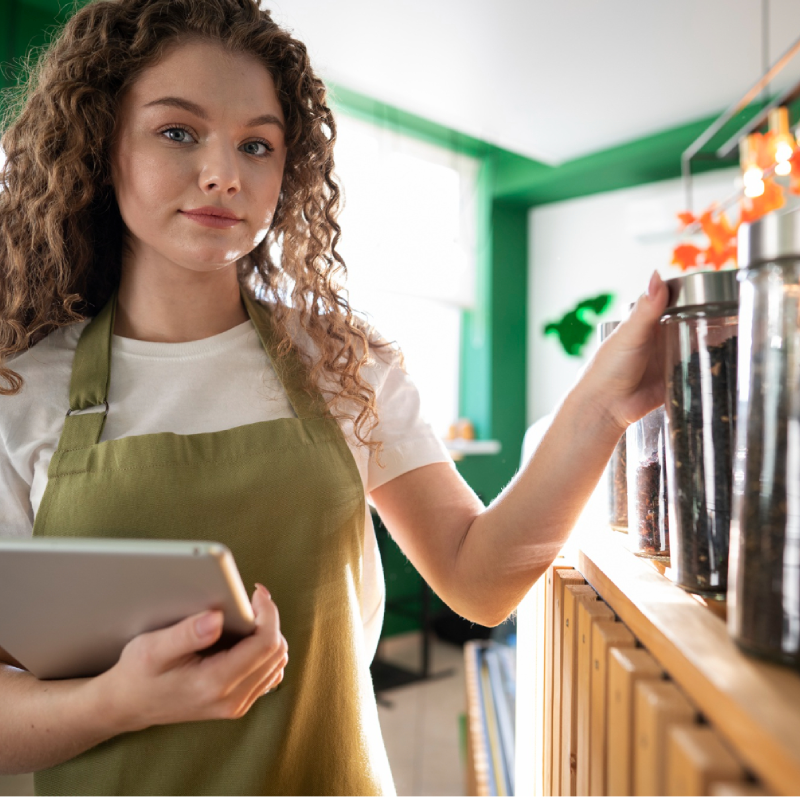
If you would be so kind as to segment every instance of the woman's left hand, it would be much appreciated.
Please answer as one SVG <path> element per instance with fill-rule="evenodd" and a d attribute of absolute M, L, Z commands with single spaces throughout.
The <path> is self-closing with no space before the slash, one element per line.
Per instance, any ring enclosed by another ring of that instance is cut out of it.
<path fill-rule="evenodd" d="M 591 398 L 601 415 L 623 431 L 632 423 L 664 402 L 664 353 L 659 321 L 667 304 L 669 290 L 655 271 L 650 280 L 647 291 L 639 298 L 627 319 L 623 321 L 602 345 L 588 366 L 575 390 Z"/>

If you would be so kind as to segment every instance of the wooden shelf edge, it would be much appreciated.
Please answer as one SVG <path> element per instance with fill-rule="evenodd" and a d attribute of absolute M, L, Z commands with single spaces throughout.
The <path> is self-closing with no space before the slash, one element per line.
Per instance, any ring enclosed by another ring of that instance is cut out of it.
<path fill-rule="evenodd" d="M 485 742 L 485 733 L 483 729 L 483 714 L 481 708 L 481 695 L 477 670 L 477 661 L 476 652 L 480 646 L 479 642 L 467 641 L 464 646 L 465 675 L 467 702 L 467 794 L 474 796 L 490 796 L 489 775 L 489 756 Z"/>
<path fill-rule="evenodd" d="M 730 637 L 722 620 L 623 546 L 623 536 L 604 528 L 594 536 L 582 538 L 576 566 L 586 579 L 686 694 L 701 713 L 729 743 L 743 762 L 769 790 L 777 794 L 797 795 L 800 782 L 800 675 L 792 670 L 755 659 L 741 652 Z"/>

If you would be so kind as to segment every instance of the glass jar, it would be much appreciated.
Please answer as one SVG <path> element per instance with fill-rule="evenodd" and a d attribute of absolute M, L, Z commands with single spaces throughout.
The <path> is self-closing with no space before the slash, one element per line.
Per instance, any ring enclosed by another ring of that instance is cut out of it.
<path fill-rule="evenodd" d="M 661 321 L 665 340 L 666 388 L 667 474 L 670 491 L 670 549 L 672 577 L 676 584 L 691 592 L 722 598 L 726 592 L 732 493 L 732 463 L 735 438 L 738 323 L 738 283 L 735 270 L 717 272 L 698 272 L 668 281 L 669 302 Z"/>
<path fill-rule="evenodd" d="M 730 632 L 742 649 L 800 667 L 800 211 L 772 214 L 739 229 L 740 291 L 740 339 L 737 440 L 734 461 L 734 493 L 728 602 L 728 623 Z"/>
<path fill-rule="evenodd" d="M 664 560 L 669 560 L 669 546 L 668 535 L 669 529 L 667 480 L 665 466 L 664 406 L 656 409 L 629 427 L 626 434 L 627 452 L 628 522 L 629 546 L 637 555 Z"/>
<path fill-rule="evenodd" d="M 625 434 L 623 434 L 616 446 L 607 465 L 604 476 L 607 499 L 607 520 L 612 529 L 622 532 L 628 532 L 628 506 L 626 460 L 627 447 Z M 601 344 L 608 337 L 619 324 L 619 321 L 610 321 L 598 324 L 598 336 Z"/>

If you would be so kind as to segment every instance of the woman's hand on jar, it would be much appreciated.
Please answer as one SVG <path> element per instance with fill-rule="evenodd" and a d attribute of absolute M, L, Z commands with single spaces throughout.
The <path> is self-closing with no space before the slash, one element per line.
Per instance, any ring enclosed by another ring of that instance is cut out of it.
<path fill-rule="evenodd" d="M 255 614 L 256 631 L 229 649 L 207 656 L 197 654 L 217 642 L 222 632 L 222 612 L 215 611 L 194 615 L 170 627 L 137 636 L 125 647 L 117 664 L 94 680 L 103 696 L 104 706 L 115 719 L 120 732 L 139 730 L 155 725 L 213 719 L 236 719 L 242 717 L 260 697 L 281 683 L 288 658 L 287 642 L 281 634 L 278 610 L 266 589 L 259 585 L 253 595 L 252 603 Z"/>
<path fill-rule="evenodd" d="M 664 355 L 659 321 L 668 302 L 668 289 L 658 273 L 654 272 L 645 293 L 639 298 L 627 319 L 622 322 L 602 345 L 584 373 L 583 388 L 599 407 L 600 413 L 622 430 L 651 410 L 664 403 Z"/>

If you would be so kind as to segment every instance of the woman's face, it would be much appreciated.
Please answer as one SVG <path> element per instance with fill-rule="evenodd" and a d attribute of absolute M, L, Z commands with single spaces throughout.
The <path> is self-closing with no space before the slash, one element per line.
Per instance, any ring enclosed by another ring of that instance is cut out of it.
<path fill-rule="evenodd" d="M 142 264 L 157 269 L 179 268 L 199 272 L 211 272 L 236 262 L 265 238 L 279 197 L 286 154 L 283 115 L 272 78 L 266 68 L 252 55 L 228 53 L 216 43 L 194 42 L 174 46 L 161 61 L 144 71 L 122 98 L 111 156 L 112 179 L 121 215 L 127 229 L 131 255 L 125 267 L 136 269 Z"/>

